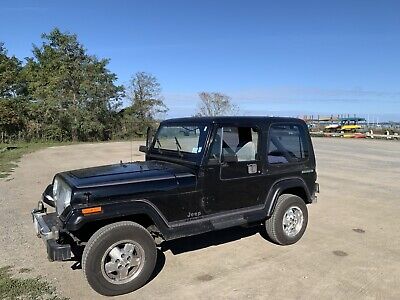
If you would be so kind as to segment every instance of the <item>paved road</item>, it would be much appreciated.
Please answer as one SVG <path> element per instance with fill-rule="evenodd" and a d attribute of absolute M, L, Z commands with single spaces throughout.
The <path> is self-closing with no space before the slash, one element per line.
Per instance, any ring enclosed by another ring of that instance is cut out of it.
<path fill-rule="evenodd" d="M 319 181 L 321 188 L 318 204 L 309 207 L 310 220 L 307 231 L 299 243 L 285 247 L 277 246 L 265 240 L 253 229 L 231 229 L 170 243 L 169 248 L 159 253 L 158 273 L 153 280 L 141 289 L 120 299 L 189 299 L 221 299 L 310 298 L 324 299 L 335 298 L 400 299 L 400 142 L 333 139 L 315 139 L 314 143 L 318 162 Z M 130 160 L 130 143 L 106 143 L 102 144 L 87 144 L 50 148 L 25 156 L 9 181 L 0 181 L 0 201 L 2 213 L 0 220 L 0 266 L 9 265 L 34 269 L 33 275 L 43 275 L 56 286 L 63 295 L 72 299 L 92 299 L 99 297 L 90 289 L 75 262 L 51 263 L 47 261 L 43 243 L 34 236 L 29 212 L 39 198 L 43 189 L 51 180 L 55 172 L 70 169 Z M 132 158 L 139 160 L 143 157 L 135 151 Z"/>

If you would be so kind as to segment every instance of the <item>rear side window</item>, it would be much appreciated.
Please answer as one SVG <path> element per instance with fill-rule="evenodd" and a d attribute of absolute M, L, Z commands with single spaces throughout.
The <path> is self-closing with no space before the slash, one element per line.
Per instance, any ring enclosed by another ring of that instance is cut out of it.
<path fill-rule="evenodd" d="M 284 164 L 300 162 L 307 160 L 309 156 L 309 148 L 305 133 L 304 128 L 298 125 L 288 124 L 272 124 L 269 131 L 268 144 L 268 164 Z"/>

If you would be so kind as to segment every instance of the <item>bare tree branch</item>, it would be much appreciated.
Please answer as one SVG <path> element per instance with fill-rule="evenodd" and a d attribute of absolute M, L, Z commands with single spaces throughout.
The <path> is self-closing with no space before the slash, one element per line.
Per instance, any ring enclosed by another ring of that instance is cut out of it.
<path fill-rule="evenodd" d="M 233 115 L 237 115 L 239 111 L 237 105 L 233 104 L 230 97 L 222 93 L 216 92 L 200 92 L 199 95 L 200 99 L 196 116 L 216 116 Z"/>

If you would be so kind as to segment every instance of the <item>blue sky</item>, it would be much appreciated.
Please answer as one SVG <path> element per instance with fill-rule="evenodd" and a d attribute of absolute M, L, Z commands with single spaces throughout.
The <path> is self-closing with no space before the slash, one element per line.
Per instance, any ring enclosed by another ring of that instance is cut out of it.
<path fill-rule="evenodd" d="M 285 115 L 347 113 L 360 115 L 381 120 L 400 120 L 400 1 L 249 1 L 33 1 L 3 0 L 0 5 L 0 41 L 4 42 L 10 53 L 22 59 L 31 55 L 32 44 L 41 44 L 40 35 L 56 26 L 65 31 L 76 33 L 89 52 L 101 58 L 111 58 L 109 69 L 118 75 L 119 83 L 124 84 L 128 82 L 131 75 L 138 71 L 150 72 L 156 76 L 162 85 L 166 102 L 170 109 L 168 117 L 191 115 L 195 112 L 198 100 L 197 93 L 201 91 L 219 91 L 228 94 L 240 108 L 242 114 L 253 115 Z"/>

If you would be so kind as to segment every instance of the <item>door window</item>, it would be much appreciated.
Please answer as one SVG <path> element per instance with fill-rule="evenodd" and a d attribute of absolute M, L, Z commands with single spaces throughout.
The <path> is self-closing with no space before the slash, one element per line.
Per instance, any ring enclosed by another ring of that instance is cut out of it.
<path fill-rule="evenodd" d="M 239 162 L 246 161 L 255 161 L 257 158 L 258 136 L 258 132 L 254 128 L 250 127 L 232 127 L 231 126 L 227 127 L 219 128 L 214 138 L 213 144 L 211 149 L 211 153 L 210 157 L 215 158 L 221 158 L 221 162 L 227 161 L 231 162 L 235 161 Z"/>
<path fill-rule="evenodd" d="M 309 155 L 308 145 L 304 131 L 302 127 L 298 125 L 284 124 L 273 124 L 270 128 L 269 132 L 268 153 L 268 164 L 286 164 L 290 163 L 301 162 L 307 160 Z"/>

